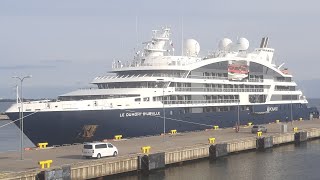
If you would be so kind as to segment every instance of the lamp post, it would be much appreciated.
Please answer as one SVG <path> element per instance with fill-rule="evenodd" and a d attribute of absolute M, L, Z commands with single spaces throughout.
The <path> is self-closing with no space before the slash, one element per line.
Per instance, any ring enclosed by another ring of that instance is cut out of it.
<path fill-rule="evenodd" d="M 24 79 L 33 77 L 30 75 L 22 77 L 14 76 L 11 78 L 15 78 L 20 80 L 20 109 L 19 107 L 20 111 L 20 154 L 21 152 L 20 157 L 20 159 L 23 160 L 23 148 L 24 144 L 23 137 L 24 132 L 23 127 L 23 116 L 24 118 L 23 111 L 23 87 L 22 87 Z"/>
<path fill-rule="evenodd" d="M 237 127 L 237 132 L 239 132 L 240 128 L 240 93 L 238 96 L 238 106 L 237 111 L 238 109 L 237 116 L 237 126 L 236 129 Z"/>
<path fill-rule="evenodd" d="M 162 86 L 163 94 L 163 113 L 164 117 L 163 115 L 164 128 L 163 126 L 164 130 L 163 128 L 164 137 L 165 137 L 166 127 L 166 117 L 164 103 L 164 90 L 165 84 L 163 81 L 163 88 Z"/>
<path fill-rule="evenodd" d="M 162 93 L 163 97 L 162 95 L 163 110 L 163 126 L 164 124 L 163 129 L 163 137 L 165 137 L 166 129 L 166 119 L 165 115 L 166 117 L 165 113 L 164 98 L 164 92 L 165 84 L 164 79 L 157 79 L 157 81 L 162 82 L 163 86 L 162 87 Z"/>
<path fill-rule="evenodd" d="M 238 125 L 240 125 L 240 98 L 238 101 Z"/>
<path fill-rule="evenodd" d="M 290 97 L 291 101 L 290 106 L 290 112 L 291 120 L 291 124 L 293 127 L 293 118 L 292 105 L 292 92 L 289 94 L 291 94 Z"/>

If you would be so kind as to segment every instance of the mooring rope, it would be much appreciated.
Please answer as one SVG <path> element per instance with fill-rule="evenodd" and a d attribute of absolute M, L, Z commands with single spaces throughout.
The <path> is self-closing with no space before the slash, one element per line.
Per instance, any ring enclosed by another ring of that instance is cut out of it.
<path fill-rule="evenodd" d="M 191 122 L 193 121 L 187 121 L 179 119 L 169 118 L 170 117 L 165 117 L 166 121 L 167 119 L 170 120 L 180 122 L 192 124 L 203 126 L 210 127 L 212 127 L 212 125 L 205 124 L 201 123 Z M 130 112 L 139 113 L 139 112 L 131 110 L 127 110 L 123 109 L 125 111 Z M 164 118 L 163 116 L 156 115 L 152 117 Z"/>
<path fill-rule="evenodd" d="M 11 124 L 16 122 L 17 121 L 21 120 L 23 118 L 19 118 L 15 120 L 0 126 L 0 128 L 4 127 Z M 38 112 L 40 111 L 36 111 L 23 117 L 24 118 L 25 118 L 37 113 Z"/>

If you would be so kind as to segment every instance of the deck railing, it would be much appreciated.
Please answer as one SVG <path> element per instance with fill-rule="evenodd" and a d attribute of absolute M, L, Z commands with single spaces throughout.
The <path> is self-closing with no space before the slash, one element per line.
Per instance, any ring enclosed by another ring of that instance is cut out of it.
<path fill-rule="evenodd" d="M 164 104 L 210 104 L 208 103 L 213 104 L 211 103 L 217 104 L 234 103 L 239 103 L 239 100 L 237 99 L 230 99 L 226 100 L 165 100 L 161 102 L 164 102 Z"/>
<path fill-rule="evenodd" d="M 198 88 L 194 87 L 177 87 L 176 86 L 175 91 L 179 91 L 181 92 L 185 91 L 192 92 L 264 92 L 264 89 L 245 88 L 216 88 L 202 87 Z"/>

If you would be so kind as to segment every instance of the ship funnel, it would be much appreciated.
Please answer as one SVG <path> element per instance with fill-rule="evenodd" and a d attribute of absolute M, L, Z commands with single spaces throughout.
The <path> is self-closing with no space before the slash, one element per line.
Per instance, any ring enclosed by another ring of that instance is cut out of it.
<path fill-rule="evenodd" d="M 268 37 L 265 37 L 265 41 L 264 48 L 267 48 L 269 39 Z"/>
<path fill-rule="evenodd" d="M 268 42 L 269 38 L 267 37 L 263 37 L 260 45 L 260 48 L 267 48 L 268 44 Z"/>

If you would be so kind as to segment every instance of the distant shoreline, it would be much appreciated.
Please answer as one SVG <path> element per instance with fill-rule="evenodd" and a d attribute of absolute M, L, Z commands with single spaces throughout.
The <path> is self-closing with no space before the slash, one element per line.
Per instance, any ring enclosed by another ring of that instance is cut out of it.
<path fill-rule="evenodd" d="M 11 99 L 0 99 L 0 102 L 15 102 L 17 100 Z"/>
<path fill-rule="evenodd" d="M 47 100 L 52 100 L 49 98 L 45 99 L 47 98 L 42 98 L 40 99 L 22 99 L 25 101 L 32 101 Z M 14 99 L 0 99 L 0 102 L 15 102 L 18 100 Z"/>

